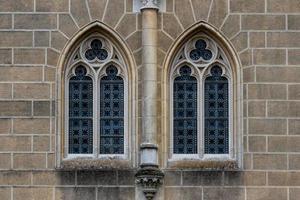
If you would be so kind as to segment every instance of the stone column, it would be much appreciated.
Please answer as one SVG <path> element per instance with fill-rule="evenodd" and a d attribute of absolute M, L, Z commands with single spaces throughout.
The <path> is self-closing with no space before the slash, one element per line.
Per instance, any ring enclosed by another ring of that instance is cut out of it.
<path fill-rule="evenodd" d="M 143 91 L 142 118 L 142 143 L 140 147 L 140 168 L 136 175 L 138 184 L 142 186 L 142 189 L 147 199 L 151 199 L 155 196 L 156 191 L 162 180 L 163 175 L 158 167 L 158 150 L 156 137 L 157 125 L 157 21 L 158 9 L 157 0 L 144 0 L 141 8 L 142 16 L 142 45 L 143 51 L 142 55 L 143 73 Z"/>

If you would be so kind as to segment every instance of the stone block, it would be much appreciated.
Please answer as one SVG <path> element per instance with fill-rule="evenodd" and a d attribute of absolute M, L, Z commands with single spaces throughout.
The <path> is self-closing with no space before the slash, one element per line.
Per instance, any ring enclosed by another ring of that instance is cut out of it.
<path fill-rule="evenodd" d="M 0 80 L 5 81 L 42 81 L 43 76 L 43 68 L 39 66 L 34 67 L 26 66 L 22 66 L 14 67 L 11 66 L 7 67 L 1 67 Z"/>
<path fill-rule="evenodd" d="M 283 15 L 243 15 L 242 18 L 242 29 L 245 30 L 284 30 L 285 28 L 285 16 Z"/>
<path fill-rule="evenodd" d="M 45 49 L 15 49 L 14 54 L 14 63 L 17 64 L 45 64 Z"/>
<path fill-rule="evenodd" d="M 38 153 L 40 154 L 34 153 L 17 153 L 13 155 L 13 168 L 16 169 L 42 169 L 46 168 L 46 154 L 44 154 Z"/>
<path fill-rule="evenodd" d="M 267 33 L 267 47 L 293 47 L 298 48 L 300 45 L 300 34 L 297 32 L 271 32 Z"/>
<path fill-rule="evenodd" d="M 299 170 L 300 168 L 300 155 L 298 154 L 291 154 L 288 156 L 289 160 L 289 169 L 292 170 Z"/>
<path fill-rule="evenodd" d="M 31 114 L 31 102 L 29 101 L 1 101 L 0 104 L 0 116 L 30 116 Z"/>
<path fill-rule="evenodd" d="M 249 171 L 245 172 L 235 171 L 231 171 L 233 172 L 225 172 L 224 177 L 224 185 L 227 186 L 262 186 L 266 185 L 266 172 L 254 172 Z"/>
<path fill-rule="evenodd" d="M 40 118 L 42 119 L 35 118 L 31 118 L 29 119 L 14 119 L 14 134 L 50 134 L 50 120 L 48 119 Z"/>
<path fill-rule="evenodd" d="M 30 185 L 31 181 L 31 172 L 29 171 L 1 171 L 0 174 L 0 185 Z"/>
<path fill-rule="evenodd" d="M 248 104 L 248 116 L 251 117 L 265 117 L 266 115 L 266 102 L 264 101 L 249 101 Z"/>
<path fill-rule="evenodd" d="M 174 39 L 178 37 L 181 32 L 183 32 L 182 28 L 174 15 L 175 14 L 165 13 L 163 15 L 163 30 L 170 36 Z"/>
<path fill-rule="evenodd" d="M 0 29 L 8 29 L 12 28 L 12 15 L 10 14 L 0 14 Z"/>
<path fill-rule="evenodd" d="M 235 35 L 240 31 L 240 16 L 238 15 L 229 15 L 221 28 L 221 31 L 228 37 L 226 38 L 231 38 Z"/>
<path fill-rule="evenodd" d="M 285 119 L 249 119 L 249 134 L 258 135 L 285 135 L 287 131 L 286 132 L 287 127 L 287 123 Z"/>
<path fill-rule="evenodd" d="M 7 187 L 1 187 L 0 190 L 0 199 L 3 200 L 11 200 L 11 188 Z"/>
<path fill-rule="evenodd" d="M 266 137 L 264 136 L 249 136 L 248 143 L 249 152 L 266 152 L 266 144 L 267 146 Z"/>
<path fill-rule="evenodd" d="M 234 13 L 264 13 L 265 9 L 265 2 L 262 0 L 251 0 L 253 1 L 245 0 L 230 0 L 230 11 Z"/>
<path fill-rule="evenodd" d="M 55 31 L 53 32 L 51 32 L 51 47 L 52 47 L 57 50 L 60 51 L 63 49 L 68 40 L 64 35 L 59 32 Z"/>
<path fill-rule="evenodd" d="M 291 135 L 300 135 L 300 120 L 298 119 L 288 119 L 288 129 L 289 127 L 288 134 Z"/>
<path fill-rule="evenodd" d="M 249 84 L 248 87 L 248 99 L 273 99 L 271 100 L 280 99 L 286 99 L 287 95 L 287 87 L 286 85 L 278 84 Z"/>
<path fill-rule="evenodd" d="M 12 97 L 12 84 L 4 83 L 0 83 L 0 98 L 3 99 L 11 99 Z"/>
<path fill-rule="evenodd" d="M 298 200 L 300 195 L 300 189 L 298 188 L 290 188 L 289 191 L 289 197 L 290 199 L 288 200 Z"/>
<path fill-rule="evenodd" d="M 0 33 L 0 46 L 3 47 L 31 47 L 33 43 L 32 39 L 33 33 L 28 31 L 3 31 L 1 32 Z"/>
<path fill-rule="evenodd" d="M 192 5 L 194 10 L 194 14 L 196 18 L 196 21 L 205 20 L 207 20 L 210 7 L 212 0 L 191 0 Z M 172 2 L 171 0 L 170 2 Z"/>
<path fill-rule="evenodd" d="M 124 1 L 114 0 L 110 0 L 107 5 L 106 8 L 106 12 L 105 12 L 103 21 L 107 24 L 113 28 L 115 27 L 120 19 L 124 13 L 125 9 Z M 116 6 L 117 5 L 119 6 Z"/>
<path fill-rule="evenodd" d="M 231 39 L 231 41 L 236 50 L 236 51 L 240 52 L 244 50 L 248 47 L 248 34 L 245 32 L 242 32 L 238 33 L 235 37 Z"/>
<path fill-rule="evenodd" d="M 268 151 L 271 152 L 300 152 L 300 148 L 299 141 L 300 143 L 300 138 L 295 136 L 286 136 L 282 137 L 274 136 L 268 138 Z"/>
<path fill-rule="evenodd" d="M 78 28 L 71 16 L 68 14 L 60 14 L 59 17 L 59 30 L 63 32 L 65 34 L 70 38 L 78 31 Z"/>
<path fill-rule="evenodd" d="M 285 188 L 251 188 L 247 189 L 247 200 L 287 200 L 287 189 Z"/>
<path fill-rule="evenodd" d="M 300 11 L 300 5 L 298 0 L 267 0 L 267 10 L 268 12 L 279 13 L 299 13 Z"/>
<path fill-rule="evenodd" d="M 171 38 L 163 32 L 162 31 L 158 31 L 158 45 L 161 50 L 165 52 L 167 52 L 172 43 L 173 43 L 173 39 Z"/>
<path fill-rule="evenodd" d="M 0 12 L 32 12 L 34 9 L 34 0 L 22 0 L 14 1 L 0 0 Z"/>
<path fill-rule="evenodd" d="M 300 74 L 300 68 L 296 67 L 257 67 L 256 70 L 256 81 L 259 82 L 279 82 L 286 83 L 291 82 L 295 83 L 300 82 L 299 78 Z"/>
<path fill-rule="evenodd" d="M 53 200 L 53 190 L 52 188 L 36 187 L 15 187 L 14 189 L 13 187 L 13 192 L 14 200 Z"/>
<path fill-rule="evenodd" d="M 126 39 L 126 41 L 133 52 L 134 51 L 140 49 L 142 45 L 141 41 L 142 39 L 142 35 L 141 31 L 136 31 L 136 32 L 131 35 L 131 36 Z"/>
<path fill-rule="evenodd" d="M 50 105 L 50 101 L 34 101 L 33 104 L 33 115 L 36 116 L 50 116 L 51 114 Z"/>
<path fill-rule="evenodd" d="M 181 173 L 182 175 L 181 171 L 165 171 L 164 184 L 167 186 L 177 186 L 181 185 Z"/>
<path fill-rule="evenodd" d="M 204 188 L 203 191 L 203 200 L 220 200 L 220 196 L 222 200 L 244 200 L 245 198 L 245 190 L 242 188 Z M 191 198 L 194 199 L 196 198 Z"/>
<path fill-rule="evenodd" d="M 21 151 L 30 151 L 31 149 L 31 137 L 29 136 L 1 136 L 0 145 L 0 151 L 6 152 L 8 151 L 12 151 L 16 152 Z"/>
<path fill-rule="evenodd" d="M 12 64 L 12 50 L 10 49 L 0 49 L 0 63 L 3 64 Z"/>
<path fill-rule="evenodd" d="M 300 102 L 281 101 L 273 101 L 275 102 L 270 102 L 269 101 L 267 111 L 268 109 L 268 116 L 273 117 L 300 117 L 300 113 L 298 112 L 300 108 Z"/>
<path fill-rule="evenodd" d="M 104 13 L 105 7 L 107 3 L 107 0 L 90 0 L 86 1 L 88 2 L 90 13 L 93 20 L 102 20 L 103 15 Z M 127 4 L 129 3 L 134 3 L 131 1 L 127 1 L 126 4 L 127 9 L 130 5 Z M 131 10 L 132 10 L 132 6 L 131 6 Z M 130 12 L 132 11 L 127 10 L 128 11 Z"/>
<path fill-rule="evenodd" d="M 58 53 L 55 51 L 51 49 L 47 49 L 47 63 L 49 66 L 53 66 L 56 67 L 58 65 L 59 53 Z M 55 73 L 54 74 L 54 78 L 52 73 L 51 78 L 50 77 L 45 75 L 47 77 L 49 77 L 45 80 L 51 81 L 55 81 Z M 55 70 L 53 71 L 55 72 Z"/>
<path fill-rule="evenodd" d="M 48 152 L 50 149 L 50 137 L 48 136 L 34 136 L 33 139 L 33 151 L 36 152 Z"/>
<path fill-rule="evenodd" d="M 69 10 L 69 0 L 36 0 L 36 11 L 39 12 L 68 12 Z"/>
<path fill-rule="evenodd" d="M 253 169 L 264 170 L 286 170 L 287 168 L 287 155 L 279 154 L 254 154 L 253 157 Z"/>
<path fill-rule="evenodd" d="M 80 185 L 116 185 L 117 183 L 117 175 L 115 171 L 79 171 L 77 175 L 77 184 Z"/>
<path fill-rule="evenodd" d="M 165 195 L 164 195 L 166 200 L 181 200 L 196 199 L 194 200 L 202 199 L 202 188 L 200 187 L 172 187 L 168 188 L 169 187 L 165 188 Z"/>
<path fill-rule="evenodd" d="M 298 49 L 289 49 L 288 52 L 288 64 L 291 65 L 299 65 L 300 63 L 300 50 Z"/>
<path fill-rule="evenodd" d="M 261 65 L 282 65 L 286 64 L 286 51 L 282 49 L 255 49 L 253 53 L 253 59 L 254 64 Z"/>
<path fill-rule="evenodd" d="M 11 133 L 11 128 L 12 122 L 11 124 L 11 119 L 9 119 L 1 118 L 0 121 L 0 134 L 7 134 Z"/>
<path fill-rule="evenodd" d="M 208 19 L 208 22 L 212 24 L 216 27 L 219 28 L 222 24 L 224 20 L 228 13 L 229 3 L 227 0 L 214 0 L 212 3 L 211 8 Z"/>
<path fill-rule="evenodd" d="M 49 47 L 50 45 L 50 33 L 47 31 L 35 31 L 34 34 L 34 46 L 37 47 Z"/>
<path fill-rule="evenodd" d="M 136 29 L 137 19 L 136 14 L 125 14 L 122 19 L 118 25 L 117 24 L 116 31 L 124 38 L 126 38 L 131 34 L 136 31 Z"/>
<path fill-rule="evenodd" d="M 300 173 L 298 172 L 269 172 L 268 175 L 268 182 L 270 186 L 300 186 Z"/>
<path fill-rule="evenodd" d="M 192 1 L 186 0 L 175 0 L 175 14 L 178 18 L 181 23 L 181 25 L 185 28 L 187 28 L 195 22 L 194 20 L 192 7 L 191 2 Z"/>
<path fill-rule="evenodd" d="M 185 186 L 219 186 L 223 184 L 223 173 L 218 171 L 184 171 L 182 175 L 182 184 Z"/>
<path fill-rule="evenodd" d="M 81 27 L 89 23 L 90 21 L 89 16 L 89 12 L 87 7 L 86 0 L 73 0 L 69 3 L 71 3 L 71 13 L 73 17 L 79 26 Z"/>
<path fill-rule="evenodd" d="M 14 25 L 15 29 L 56 29 L 57 27 L 57 15 L 53 14 L 15 14 L 14 19 Z"/>
<path fill-rule="evenodd" d="M 291 30 L 299 30 L 300 28 L 300 15 L 288 15 L 288 29 Z"/>
<path fill-rule="evenodd" d="M 242 66 L 244 67 L 252 65 L 252 51 L 249 49 L 244 51 L 240 53 L 239 52 L 239 56 L 241 61 Z"/>
<path fill-rule="evenodd" d="M 23 83 L 21 84 L 14 84 L 14 98 L 21 99 L 49 99 L 50 97 L 50 85 L 45 83 L 32 83 L 25 84 L 27 83 Z"/>
<path fill-rule="evenodd" d="M 263 32 L 250 32 L 250 47 L 255 48 L 262 48 L 266 46 L 265 41 L 265 33 Z"/>
<path fill-rule="evenodd" d="M 0 161 L 1 159 L 0 165 L 0 169 L 11 169 L 11 154 L 9 153 L 1 153 L 0 156 Z M 0 198 L 1 196 L 1 191 L 0 193 Z"/>
<path fill-rule="evenodd" d="M 75 183 L 75 172 L 69 171 L 71 172 L 63 171 L 36 171 L 32 172 L 32 174 L 33 178 L 32 179 L 32 184 L 35 185 L 51 185 L 49 186 L 58 185 L 74 185 Z"/>
<path fill-rule="evenodd" d="M 101 187 L 99 188 L 98 189 L 98 196 L 97 200 L 103 200 L 101 199 L 109 200 L 113 200 L 117 199 L 120 200 L 135 199 L 135 188 L 133 187 Z"/>
<path fill-rule="evenodd" d="M 65 188 L 61 187 L 57 187 L 55 191 L 55 200 L 94 200 L 96 197 L 96 188 L 86 187 L 82 188 L 84 187 L 69 187 Z"/>
<path fill-rule="evenodd" d="M 117 176 L 118 174 L 118 185 L 135 185 L 135 173 L 136 173 L 135 171 L 127 170 L 121 170 L 123 171 L 118 171 Z"/>

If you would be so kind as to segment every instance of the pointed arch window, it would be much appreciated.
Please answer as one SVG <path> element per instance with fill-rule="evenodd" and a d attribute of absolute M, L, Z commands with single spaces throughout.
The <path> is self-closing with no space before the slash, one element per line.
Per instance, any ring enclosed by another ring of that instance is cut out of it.
<path fill-rule="evenodd" d="M 232 74 L 230 65 L 226 56 L 222 49 L 209 37 L 203 34 L 199 34 L 190 39 L 180 50 L 174 60 L 171 75 L 171 88 L 170 92 L 171 102 L 171 115 L 170 119 L 171 129 L 171 159 L 186 158 L 197 158 L 201 159 L 210 158 L 233 158 L 233 132 L 232 100 Z"/>
<path fill-rule="evenodd" d="M 126 67 L 122 56 L 114 45 L 106 38 L 98 34 L 94 34 L 82 42 L 73 54 L 68 65 L 66 82 L 67 88 L 66 97 L 66 122 L 65 157 L 69 158 L 81 156 L 85 156 L 97 158 L 104 157 L 128 158 L 128 143 L 129 139 L 128 130 L 129 127 L 128 82 Z"/>

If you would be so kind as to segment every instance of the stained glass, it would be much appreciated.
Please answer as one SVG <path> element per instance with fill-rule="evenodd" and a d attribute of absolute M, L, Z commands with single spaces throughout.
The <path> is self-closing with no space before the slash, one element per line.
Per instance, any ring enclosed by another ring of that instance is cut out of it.
<path fill-rule="evenodd" d="M 212 53 L 211 51 L 207 49 L 207 44 L 205 40 L 201 39 L 200 39 L 196 41 L 195 46 L 196 49 L 195 49 L 190 52 L 190 58 L 193 60 L 200 60 L 198 59 L 202 58 L 206 61 L 210 60 L 212 57 Z"/>
<path fill-rule="evenodd" d="M 78 66 L 75 70 L 76 76 L 72 77 L 69 82 L 69 154 L 91 154 L 93 151 L 93 86 L 92 79 L 86 75 L 87 72 L 84 66 Z"/>
<path fill-rule="evenodd" d="M 116 67 L 111 65 L 106 70 L 107 75 L 102 78 L 100 84 L 100 154 L 124 154 L 124 82 L 121 77 L 117 76 L 118 70 Z"/>
<path fill-rule="evenodd" d="M 197 153 L 197 82 L 196 78 L 191 76 L 191 67 L 185 66 L 180 68 L 180 77 L 175 78 L 174 82 L 173 103 L 173 124 L 174 138 L 173 142 L 174 150 L 173 154 L 193 154 Z"/>
<path fill-rule="evenodd" d="M 98 39 L 94 39 L 91 43 L 91 49 L 88 49 L 85 53 L 85 57 L 89 60 L 93 60 L 97 57 L 100 60 L 105 60 L 108 56 L 108 52 L 104 49 L 102 47 L 102 42 Z"/>
<path fill-rule="evenodd" d="M 227 78 L 222 76 L 222 69 L 218 66 L 214 66 L 211 70 L 211 76 L 206 78 L 205 83 L 205 154 L 228 154 L 229 143 L 228 134 L 229 134 L 228 105 L 228 82 Z"/>

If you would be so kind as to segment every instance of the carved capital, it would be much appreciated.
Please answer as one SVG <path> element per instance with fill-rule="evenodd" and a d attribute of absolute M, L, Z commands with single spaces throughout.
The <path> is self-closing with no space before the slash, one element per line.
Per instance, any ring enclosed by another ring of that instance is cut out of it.
<path fill-rule="evenodd" d="M 136 184 L 137 184 L 141 187 L 144 194 L 147 200 L 152 200 L 157 192 L 157 191 L 161 184 L 162 184 L 164 175 L 159 169 L 151 167 L 147 167 L 149 168 L 143 168 L 138 171 L 136 175 Z"/>
<path fill-rule="evenodd" d="M 149 9 L 147 8 L 154 9 L 159 9 L 159 0 L 140 0 L 142 1 L 142 5 L 141 10 L 144 9 Z"/>

